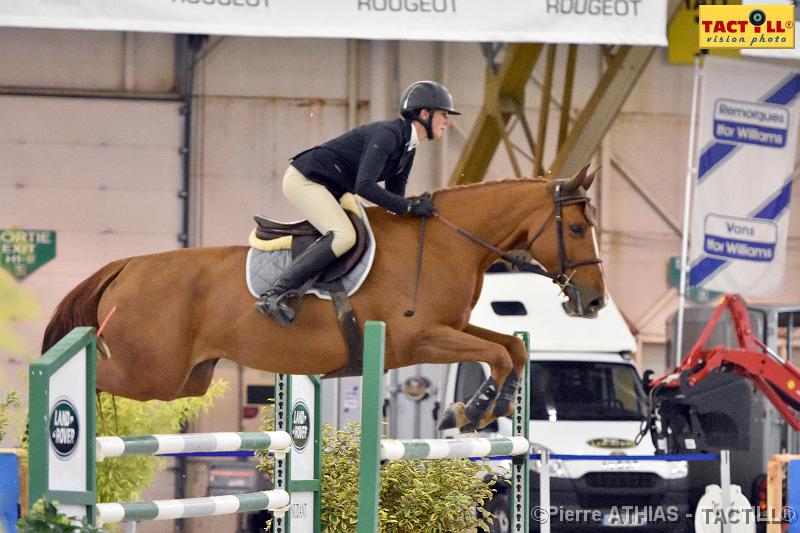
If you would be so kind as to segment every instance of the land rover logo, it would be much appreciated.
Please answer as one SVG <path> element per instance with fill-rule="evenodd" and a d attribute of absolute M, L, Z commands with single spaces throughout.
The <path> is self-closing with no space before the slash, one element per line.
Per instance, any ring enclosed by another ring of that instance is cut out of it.
<path fill-rule="evenodd" d="M 304 401 L 300 400 L 293 406 L 292 413 L 292 429 L 291 433 L 294 447 L 299 451 L 302 451 L 308 443 L 310 428 L 310 417 L 308 408 Z"/>
<path fill-rule="evenodd" d="M 66 458 L 70 456 L 75 452 L 80 434 L 80 424 L 76 409 L 72 403 L 66 399 L 59 399 L 51 410 L 49 421 L 49 428 L 50 442 L 57 456 L 62 458 Z"/>
<path fill-rule="evenodd" d="M 596 448 L 609 449 L 622 449 L 635 448 L 636 446 L 635 442 L 629 439 L 613 438 L 598 438 L 586 441 L 588 445 Z"/>

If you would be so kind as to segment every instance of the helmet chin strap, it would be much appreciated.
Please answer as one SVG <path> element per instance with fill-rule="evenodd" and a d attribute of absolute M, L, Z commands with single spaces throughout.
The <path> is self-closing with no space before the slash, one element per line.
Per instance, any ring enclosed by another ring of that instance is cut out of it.
<path fill-rule="evenodd" d="M 433 111 L 429 109 L 429 117 L 427 120 L 423 120 L 418 113 L 416 119 L 418 122 L 424 126 L 427 136 L 427 140 L 433 140 L 434 137 L 432 127 Z"/>

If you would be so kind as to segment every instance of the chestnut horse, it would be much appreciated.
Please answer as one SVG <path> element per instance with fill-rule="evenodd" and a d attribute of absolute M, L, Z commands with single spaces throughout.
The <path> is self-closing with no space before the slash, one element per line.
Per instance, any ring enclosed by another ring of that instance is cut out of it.
<path fill-rule="evenodd" d="M 491 366 L 491 377 L 466 406 L 458 404 L 446 414 L 446 425 L 469 429 L 481 427 L 513 410 L 513 392 L 529 356 L 519 338 L 471 325 L 468 319 L 481 291 L 483 272 L 507 250 L 526 250 L 561 284 L 568 298 L 563 307 L 572 314 L 593 317 L 605 303 L 605 288 L 592 225 L 592 209 L 585 191 L 594 179 L 584 170 L 569 180 L 517 179 L 446 188 L 433 193 L 437 216 L 427 222 L 415 315 L 404 316 L 412 301 L 416 279 L 420 219 L 394 215 L 380 208 L 367 209 L 377 247 L 370 275 L 350 300 L 358 320 L 381 320 L 387 324 L 385 362 L 388 369 L 418 364 L 484 361 Z M 330 303 L 308 295 L 294 324 L 286 327 L 257 313 L 245 282 L 246 246 L 228 246 L 184 249 L 123 259 L 108 264 L 72 290 L 58 305 L 44 335 L 43 352 L 76 326 L 95 326 L 116 307 L 101 336 L 110 355 L 97 361 L 97 390 L 142 401 L 201 395 L 209 388 L 216 362 L 222 357 L 259 370 L 305 375 L 330 373 L 346 365 L 349 353 Z M 477 240 L 463 237 L 466 231 Z"/>

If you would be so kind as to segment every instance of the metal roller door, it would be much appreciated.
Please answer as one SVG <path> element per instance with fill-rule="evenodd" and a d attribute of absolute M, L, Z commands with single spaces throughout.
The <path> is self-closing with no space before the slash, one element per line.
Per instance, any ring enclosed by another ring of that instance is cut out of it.
<path fill-rule="evenodd" d="M 29 348 L 37 350 L 48 316 L 66 292 L 99 267 L 116 258 L 178 248 L 183 214 L 181 144 L 184 126 L 179 102 L 112 99 L 23 96 L 0 96 L 0 228 L 55 230 L 57 234 L 56 257 L 19 283 L 38 298 L 44 314 L 37 323 L 21 326 Z"/>

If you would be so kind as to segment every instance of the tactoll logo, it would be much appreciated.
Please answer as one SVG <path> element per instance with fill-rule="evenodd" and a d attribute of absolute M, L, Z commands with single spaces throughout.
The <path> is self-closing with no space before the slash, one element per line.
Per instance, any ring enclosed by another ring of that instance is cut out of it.
<path fill-rule="evenodd" d="M 794 48 L 795 31 L 794 26 L 794 5 L 700 5 L 699 10 L 699 48 L 733 48 L 744 49 L 775 48 Z"/>

